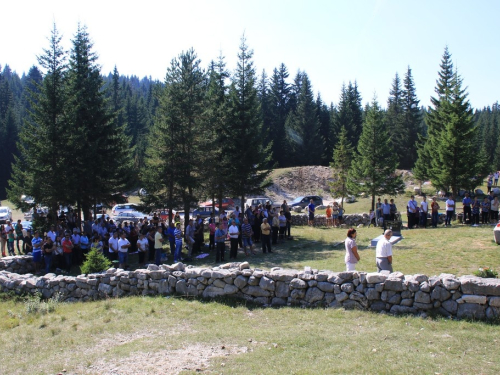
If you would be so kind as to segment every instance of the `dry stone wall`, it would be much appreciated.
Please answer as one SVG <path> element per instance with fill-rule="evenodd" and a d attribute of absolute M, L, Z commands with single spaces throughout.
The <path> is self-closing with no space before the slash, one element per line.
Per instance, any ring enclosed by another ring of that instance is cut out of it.
<path fill-rule="evenodd" d="M 147 269 L 128 271 L 113 268 L 99 274 L 82 275 L 75 277 L 51 274 L 39 277 L 29 274 L 19 274 L 7 270 L 13 267 L 12 260 L 3 260 L 0 264 L 0 292 L 33 293 L 37 291 L 46 298 L 56 296 L 63 301 L 72 302 L 135 295 L 167 295 L 174 294 L 204 298 L 233 297 L 268 306 L 292 306 L 341 308 L 367 310 L 397 314 L 426 314 L 431 310 L 448 317 L 479 319 L 494 319 L 500 316 L 500 279 L 484 279 L 471 276 L 456 277 L 448 274 L 430 277 L 423 275 L 404 275 L 398 272 L 392 273 L 336 272 L 306 268 L 302 271 L 274 268 L 269 271 L 250 268 L 249 263 L 230 263 L 214 268 L 197 268 L 179 263 L 172 265 L 149 265 Z M 18 257 L 29 263 L 28 257 Z M 30 268 L 25 264 L 22 269 Z"/>

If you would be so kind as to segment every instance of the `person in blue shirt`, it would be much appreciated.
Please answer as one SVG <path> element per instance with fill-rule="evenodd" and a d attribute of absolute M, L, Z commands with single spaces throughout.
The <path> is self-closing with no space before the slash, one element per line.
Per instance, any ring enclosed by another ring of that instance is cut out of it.
<path fill-rule="evenodd" d="M 471 223 L 472 219 L 472 207 L 471 209 L 472 199 L 469 197 L 469 193 L 465 193 L 465 197 L 464 197 L 462 202 L 463 204 L 463 224 L 467 224 Z"/>
<path fill-rule="evenodd" d="M 309 215 L 309 219 L 308 224 L 312 226 L 314 224 L 314 220 L 315 206 L 312 198 L 310 201 L 310 204 L 306 207 L 308 207 Z"/>
<path fill-rule="evenodd" d="M 172 258 L 173 259 L 175 259 L 175 250 L 176 246 L 175 241 L 176 241 L 175 236 L 175 225 L 172 221 L 167 229 L 167 233 L 169 241 Z"/>
<path fill-rule="evenodd" d="M 216 247 L 216 262 L 224 262 L 225 248 L 225 241 L 227 236 L 227 232 L 223 229 L 220 223 L 216 223 L 215 239 Z"/>
<path fill-rule="evenodd" d="M 479 226 L 479 222 L 480 210 L 481 204 L 478 199 L 476 195 L 474 198 L 474 200 L 472 203 L 472 225 L 473 227 L 477 227 Z"/>
<path fill-rule="evenodd" d="M 33 261 L 35 265 L 35 272 L 38 273 L 41 267 L 42 255 L 42 246 L 44 245 L 44 241 L 40 238 L 39 233 L 39 231 L 35 231 L 33 239 L 31 240 Z"/>

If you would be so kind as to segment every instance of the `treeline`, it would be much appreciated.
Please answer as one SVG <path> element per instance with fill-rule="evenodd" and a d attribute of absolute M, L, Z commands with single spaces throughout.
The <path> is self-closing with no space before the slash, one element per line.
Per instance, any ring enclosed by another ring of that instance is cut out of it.
<path fill-rule="evenodd" d="M 367 123 L 383 130 L 384 140 L 370 146 L 385 148 L 395 160 L 394 168 L 414 169 L 418 177 L 450 190 L 467 187 L 441 174 L 440 168 L 448 164 L 451 156 L 437 149 L 448 147 L 454 131 L 460 132 L 469 154 L 481 155 L 481 166 L 468 158 L 456 161 L 457 165 L 468 165 L 479 176 L 486 169 L 500 169 L 498 104 L 473 112 L 462 89 L 460 76 L 454 76 L 450 53 L 445 49 L 435 97 L 428 109 L 421 108 L 410 66 L 401 77 L 397 72 L 393 80 L 385 110 L 375 100 L 364 107 L 357 81 L 341 86 L 337 104 L 325 102 L 319 93 L 314 94 L 313 85 L 305 71 L 299 71 L 292 78 L 285 64 L 281 64 L 268 75 L 265 71 L 258 75 L 252 61 L 252 52 L 243 40 L 240 46 L 238 66 L 228 70 L 222 56 L 203 67 L 193 50 L 182 53 L 171 61 L 164 81 L 120 75 L 118 69 L 107 75 L 102 75 L 86 29 L 79 26 L 69 57 L 60 49 L 60 35 L 54 27 L 48 47 L 28 73 L 20 77 L 7 65 L 0 69 L 0 197 L 5 198 L 7 189 L 11 200 L 25 193 L 49 204 L 78 202 L 85 209 L 126 188 L 145 185 L 151 192 L 150 199 L 170 205 L 193 203 L 200 196 L 242 195 L 258 191 L 265 182 L 265 169 L 305 165 L 337 165 L 342 161 L 334 159 L 334 150 L 342 141 L 352 149 L 351 160 L 359 159 L 360 148 L 368 148 L 370 141 L 366 134 L 364 144 L 359 144 Z M 444 128 L 450 115 L 470 117 L 463 128 Z M 457 168 L 447 175 L 467 175 Z M 441 106 L 453 102 L 456 108 Z M 234 169 L 244 169 L 243 173 L 235 174 Z"/>

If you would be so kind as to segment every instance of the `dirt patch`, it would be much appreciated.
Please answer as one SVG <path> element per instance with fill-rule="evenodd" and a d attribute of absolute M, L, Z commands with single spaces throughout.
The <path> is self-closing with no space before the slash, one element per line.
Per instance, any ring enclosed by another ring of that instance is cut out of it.
<path fill-rule="evenodd" d="M 137 374 L 178 374 L 182 371 L 195 371 L 200 372 L 205 371 L 209 368 L 211 359 L 217 357 L 222 357 L 237 354 L 245 353 L 249 351 L 248 347 L 226 346 L 212 346 L 196 343 L 178 349 L 166 350 L 161 350 L 154 352 L 133 352 L 129 356 L 110 361 L 100 359 L 87 367 L 75 369 L 75 373 L 112 375 Z"/>

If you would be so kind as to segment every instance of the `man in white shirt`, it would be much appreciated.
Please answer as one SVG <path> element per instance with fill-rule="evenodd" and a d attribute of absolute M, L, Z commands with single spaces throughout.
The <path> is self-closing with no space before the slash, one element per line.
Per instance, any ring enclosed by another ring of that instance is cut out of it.
<path fill-rule="evenodd" d="M 424 194 L 423 199 L 423 200 L 420 205 L 420 227 L 426 228 L 427 224 L 428 206 L 428 204 L 426 200 L 426 196 Z"/>
<path fill-rule="evenodd" d="M 71 237 L 71 240 L 73 244 L 73 259 L 78 265 L 82 263 L 83 262 L 83 258 L 80 246 L 80 236 L 77 232 L 76 228 L 73 228 L 73 233 Z"/>
<path fill-rule="evenodd" d="M 155 235 L 154 240 L 155 246 L 154 244 L 155 250 L 155 263 L 158 267 L 161 263 L 161 257 L 163 241 L 164 241 L 162 233 L 162 227 L 158 225 Z"/>
<path fill-rule="evenodd" d="M 453 194 L 452 196 L 451 193 L 448 199 L 445 203 L 446 205 L 446 210 L 445 227 L 450 226 L 451 226 L 451 220 L 453 216 L 455 208 L 455 202 L 453 198 Z"/>
<path fill-rule="evenodd" d="M 148 241 L 144 234 L 140 232 L 139 238 L 137 242 L 138 253 L 139 261 L 138 260 L 139 265 L 143 265 L 145 260 L 145 256 L 148 249 Z"/>
<path fill-rule="evenodd" d="M 117 260 L 118 256 L 118 240 L 119 240 L 118 236 L 118 232 L 115 231 L 108 241 L 109 247 L 109 257 L 111 261 L 116 260 Z"/>
<path fill-rule="evenodd" d="M 230 239 L 230 246 L 231 244 L 230 251 L 230 259 L 234 258 L 235 259 L 237 258 L 238 240 L 239 234 L 240 234 L 238 226 L 236 224 L 236 220 L 232 220 L 231 226 L 228 228 L 228 232 Z"/>
<path fill-rule="evenodd" d="M 47 236 L 51 238 L 52 242 L 55 243 L 56 241 L 57 234 L 54 225 L 51 225 L 51 229 L 50 230 L 47 234 Z"/>
<path fill-rule="evenodd" d="M 118 241 L 118 251 L 119 263 L 119 267 L 126 270 L 128 254 L 128 249 L 131 245 L 127 238 L 126 237 L 126 233 L 122 231 L 120 239 Z"/>
<path fill-rule="evenodd" d="M 389 240 L 392 236 L 392 232 L 389 228 L 384 233 L 384 237 L 377 242 L 376 251 L 376 264 L 379 273 L 383 270 L 393 272 L 392 263 L 392 245 Z"/>
<path fill-rule="evenodd" d="M 192 255 L 193 246 L 195 241 L 194 240 L 195 227 L 192 219 L 190 219 L 189 222 L 188 226 L 186 228 L 185 235 L 186 239 L 186 243 L 188 247 L 188 259 L 191 259 Z"/>
<path fill-rule="evenodd" d="M 498 181 L 500 174 L 497 170 L 494 174 L 494 186 L 498 186 Z"/>

